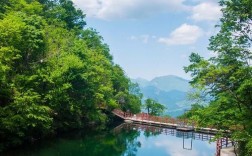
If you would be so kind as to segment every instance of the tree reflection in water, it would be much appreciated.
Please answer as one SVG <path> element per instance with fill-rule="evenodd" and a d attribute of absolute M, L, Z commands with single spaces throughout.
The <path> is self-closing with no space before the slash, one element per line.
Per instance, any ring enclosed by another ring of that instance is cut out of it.
<path fill-rule="evenodd" d="M 182 139 L 185 139 L 185 144 L 184 148 L 190 148 L 190 141 L 187 139 L 200 140 L 206 141 L 214 137 L 211 135 L 196 133 L 188 133 L 177 131 L 175 129 L 171 129 L 159 127 L 155 127 L 147 125 L 133 124 L 124 124 L 126 123 L 120 125 L 113 129 L 109 128 L 94 130 L 87 130 L 70 133 L 64 135 L 54 139 L 50 139 L 38 142 L 32 145 L 26 145 L 19 149 L 12 150 L 5 153 L 1 153 L 1 155 L 6 156 L 37 156 L 60 155 L 65 156 L 72 155 L 77 156 L 81 155 L 90 156 L 118 156 L 153 155 L 151 152 L 159 153 L 158 155 L 170 155 L 159 152 L 166 151 L 169 147 L 166 146 L 167 144 L 181 143 L 181 148 L 179 149 L 176 144 L 176 150 L 172 146 L 171 148 L 177 152 L 181 149 L 183 150 L 182 145 Z M 153 142 L 143 141 L 144 138 L 148 138 L 153 141 L 153 138 L 157 138 L 161 135 L 162 139 L 156 140 L 159 146 Z M 167 138 L 163 138 L 163 135 L 168 135 L 173 136 L 181 141 L 172 140 L 169 136 Z M 201 142 L 198 149 L 207 150 L 208 149 L 201 147 Z M 151 148 L 147 149 L 145 145 L 151 145 Z"/>
<path fill-rule="evenodd" d="M 179 138 L 183 139 L 183 144 L 180 146 L 183 146 L 183 149 L 188 150 L 192 150 L 193 139 L 194 140 L 209 141 L 214 139 L 214 135 L 194 132 L 190 132 L 178 131 L 176 129 L 172 129 L 154 126 L 149 125 L 145 125 L 129 123 L 124 123 L 114 128 L 114 133 L 119 134 L 119 135 L 126 134 L 125 139 L 124 137 L 126 144 L 127 142 L 126 148 L 126 152 L 125 150 L 126 155 L 133 155 L 137 152 L 137 148 L 141 148 L 141 142 L 137 141 L 137 139 L 140 135 L 140 132 L 143 131 L 143 134 L 146 138 L 160 135 L 161 134 L 170 135 Z M 124 132 L 126 131 L 127 133 Z"/>
<path fill-rule="evenodd" d="M 126 149 L 125 150 L 122 155 L 127 156 L 135 156 L 137 152 L 137 148 L 140 148 L 141 146 L 141 145 L 140 141 L 137 141 L 137 139 L 140 135 L 140 131 L 139 130 L 134 128 L 129 124 L 123 124 L 121 125 L 120 125 L 114 129 L 114 133 L 117 139 L 118 143 L 118 145 L 122 145 L 121 146 Z"/>

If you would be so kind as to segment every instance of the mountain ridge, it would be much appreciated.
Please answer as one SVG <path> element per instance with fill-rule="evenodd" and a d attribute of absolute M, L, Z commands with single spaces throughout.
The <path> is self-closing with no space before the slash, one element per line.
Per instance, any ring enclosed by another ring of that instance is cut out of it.
<path fill-rule="evenodd" d="M 187 93 L 190 89 L 189 80 L 187 80 L 178 76 L 172 75 L 165 75 L 167 76 L 162 76 L 156 77 L 151 80 L 147 80 L 142 78 L 132 79 L 133 82 L 138 83 L 142 93 L 143 93 L 143 99 L 151 98 L 166 106 L 168 108 L 166 114 L 170 115 L 174 117 L 183 114 L 185 108 L 191 107 L 190 106 L 189 102 L 187 102 Z"/>
<path fill-rule="evenodd" d="M 166 75 L 164 76 L 160 76 L 156 77 L 151 80 L 147 80 L 143 78 L 140 78 L 132 79 L 133 82 L 138 83 L 140 87 L 153 86 L 154 86 L 159 89 L 162 90 L 166 91 L 177 90 L 181 91 L 186 92 L 190 89 L 189 82 L 189 80 L 187 80 L 178 76 L 172 75 Z"/>

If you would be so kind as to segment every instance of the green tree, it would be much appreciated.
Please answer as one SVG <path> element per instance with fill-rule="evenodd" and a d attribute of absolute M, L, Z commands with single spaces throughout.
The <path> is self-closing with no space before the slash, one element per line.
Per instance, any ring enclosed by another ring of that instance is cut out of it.
<path fill-rule="evenodd" d="M 1 142 L 5 142 L 4 146 L 15 145 L 22 143 L 22 141 L 42 137 L 51 132 L 52 123 L 51 110 L 49 107 L 40 102 L 42 100 L 41 95 L 35 89 L 37 85 L 34 81 L 37 77 L 36 72 L 36 68 L 41 65 L 38 63 L 43 54 L 45 45 L 44 42 L 44 31 L 43 33 L 44 24 L 42 18 L 36 15 L 28 16 L 24 13 L 18 12 L 11 12 L 0 21 L 0 35 L 1 33 L 0 42 L 0 72 L 1 74 L 0 79 L 1 83 L 0 100 L 1 113 L 0 114 L 0 134 Z"/>
<path fill-rule="evenodd" d="M 0 151 L 4 148 L 20 144 L 24 142 L 38 139 L 58 131 L 66 131 L 87 126 L 91 123 L 100 124 L 105 124 L 108 120 L 108 116 L 103 112 L 108 112 L 118 107 L 135 113 L 140 112 L 141 104 L 141 97 L 140 91 L 137 85 L 132 84 L 130 80 L 119 65 L 114 64 L 112 56 L 109 53 L 109 48 L 97 31 L 93 29 L 83 29 L 86 24 L 84 20 L 85 15 L 79 10 L 75 8 L 72 1 L 68 0 L 8 0 L 0 2 Z"/>
<path fill-rule="evenodd" d="M 153 115 L 158 116 L 162 115 L 166 108 L 165 106 L 150 98 L 147 98 L 145 101 L 144 107 L 147 111 L 149 115 L 150 114 Z"/>
<path fill-rule="evenodd" d="M 190 59 L 191 65 L 185 67 L 185 72 L 190 72 L 193 78 L 191 84 L 195 87 L 207 93 L 212 97 L 209 106 L 202 110 L 198 119 L 201 124 L 206 125 L 214 125 L 216 128 L 230 130 L 233 139 L 239 142 L 240 148 L 240 155 L 251 155 L 252 148 L 251 143 L 252 126 L 251 117 L 252 111 L 251 107 L 252 101 L 252 68 L 250 62 L 252 58 L 251 46 L 252 36 L 251 24 L 252 16 L 252 1 L 248 0 L 243 0 L 239 1 L 235 0 L 221 0 L 220 4 L 222 7 L 223 16 L 221 19 L 220 29 L 219 33 L 212 37 L 211 36 L 209 49 L 215 52 L 218 56 L 206 60 L 195 53 L 191 54 Z"/>
<path fill-rule="evenodd" d="M 197 104 L 192 104 L 191 109 L 185 112 L 185 113 L 178 117 L 178 118 L 185 119 L 189 119 L 194 117 L 194 119 L 197 115 L 198 117 L 198 111 L 202 111 L 200 110 L 204 109 L 204 106 Z"/>
<path fill-rule="evenodd" d="M 84 21 L 85 16 L 81 10 L 75 8 L 73 2 L 70 0 L 38 0 L 42 5 L 43 3 L 43 13 L 47 20 L 49 24 L 56 24 L 57 26 L 57 22 L 64 22 L 66 28 L 70 30 L 71 29 L 75 29 L 79 30 L 83 28 L 86 24 L 85 19 Z"/>

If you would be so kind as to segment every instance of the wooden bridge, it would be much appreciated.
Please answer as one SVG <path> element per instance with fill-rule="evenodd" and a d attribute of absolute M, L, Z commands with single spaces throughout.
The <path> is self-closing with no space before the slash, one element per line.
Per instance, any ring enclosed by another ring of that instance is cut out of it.
<path fill-rule="evenodd" d="M 126 121 L 126 122 L 137 123 L 141 125 L 147 125 L 145 126 L 139 126 L 143 128 L 148 128 L 149 124 L 151 126 L 161 127 L 160 132 L 163 132 L 163 128 L 173 128 L 169 130 L 168 129 L 164 129 L 164 133 L 174 135 L 174 130 L 175 128 L 177 132 L 182 131 L 191 131 L 198 132 L 200 133 L 195 133 L 194 138 L 198 138 L 204 140 L 209 140 L 214 138 L 212 134 L 217 134 L 218 130 L 212 127 L 207 128 L 197 127 L 196 123 L 190 122 L 187 120 L 176 119 L 168 117 L 164 117 L 152 116 L 146 113 L 133 114 L 129 112 L 123 112 L 122 110 L 116 109 L 112 111 L 114 115 Z M 233 147 L 234 145 L 234 141 L 233 141 L 228 138 L 221 138 L 216 141 L 216 151 L 215 155 L 217 156 L 221 156 L 221 151 L 223 147 Z"/>
<path fill-rule="evenodd" d="M 174 128 L 181 131 L 194 131 L 211 134 L 215 134 L 219 131 L 217 129 L 211 128 L 205 128 L 197 127 L 195 123 L 191 122 L 188 120 L 182 119 L 178 119 L 167 117 L 163 117 L 153 116 L 146 113 L 133 114 L 128 112 L 124 112 L 118 109 L 114 109 L 116 110 L 113 110 L 113 114 L 126 121 L 126 122 L 130 122 L 144 124 L 162 127 L 173 128 Z"/>

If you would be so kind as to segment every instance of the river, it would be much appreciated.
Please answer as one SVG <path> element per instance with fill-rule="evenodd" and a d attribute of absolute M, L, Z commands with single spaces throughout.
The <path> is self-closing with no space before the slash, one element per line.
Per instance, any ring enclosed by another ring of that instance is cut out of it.
<path fill-rule="evenodd" d="M 209 139 L 213 138 L 212 135 L 190 132 L 185 132 L 177 131 L 174 129 L 166 129 L 144 125 L 126 124 L 121 124 L 121 125 L 111 128 L 96 130 L 85 130 L 68 133 L 56 138 L 37 142 L 33 144 L 23 146 L 17 149 L 14 149 L 1 154 L 4 156 L 214 156 L 215 150 L 215 142 L 209 144 Z"/>

